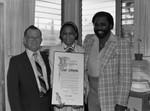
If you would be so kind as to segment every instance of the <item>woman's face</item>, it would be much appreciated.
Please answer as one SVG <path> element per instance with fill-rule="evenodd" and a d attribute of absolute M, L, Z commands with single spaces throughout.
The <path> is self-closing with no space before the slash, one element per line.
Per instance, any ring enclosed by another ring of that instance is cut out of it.
<path fill-rule="evenodd" d="M 72 26 L 67 25 L 63 27 L 61 34 L 62 42 L 66 44 L 68 46 L 70 46 L 75 43 L 75 39 L 77 35 L 77 34 Z"/>

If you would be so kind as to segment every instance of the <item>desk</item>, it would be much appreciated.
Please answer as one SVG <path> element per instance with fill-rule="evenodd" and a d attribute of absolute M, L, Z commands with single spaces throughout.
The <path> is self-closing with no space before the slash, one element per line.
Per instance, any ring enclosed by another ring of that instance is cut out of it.
<path fill-rule="evenodd" d="M 135 92 L 131 91 L 130 93 L 129 102 L 128 106 L 130 109 L 130 111 L 133 111 L 131 110 L 132 108 L 133 110 L 134 111 L 150 111 L 150 92 L 145 92 L 143 93 L 139 92 Z M 135 109 L 137 110 L 134 110 Z"/>

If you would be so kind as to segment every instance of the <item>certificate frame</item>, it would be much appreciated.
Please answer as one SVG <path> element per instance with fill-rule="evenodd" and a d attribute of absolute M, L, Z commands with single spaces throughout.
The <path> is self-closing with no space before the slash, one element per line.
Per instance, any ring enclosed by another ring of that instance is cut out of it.
<path fill-rule="evenodd" d="M 84 96 L 83 98 L 84 82 L 84 53 L 72 53 L 56 51 L 55 53 L 54 51 L 54 64 L 53 79 L 52 100 L 52 104 L 58 105 L 59 104 L 70 105 L 74 105 L 83 106 L 83 102 Z"/>

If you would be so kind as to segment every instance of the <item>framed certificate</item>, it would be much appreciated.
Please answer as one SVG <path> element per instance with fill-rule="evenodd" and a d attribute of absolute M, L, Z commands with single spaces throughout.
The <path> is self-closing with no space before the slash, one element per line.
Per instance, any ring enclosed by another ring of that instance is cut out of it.
<path fill-rule="evenodd" d="M 62 104 L 60 103 L 67 105 L 78 105 L 83 106 L 83 95 L 84 71 L 84 54 L 82 53 L 75 53 L 59 52 L 55 52 L 54 57 L 54 67 L 53 82 L 52 99 L 52 104 Z"/>

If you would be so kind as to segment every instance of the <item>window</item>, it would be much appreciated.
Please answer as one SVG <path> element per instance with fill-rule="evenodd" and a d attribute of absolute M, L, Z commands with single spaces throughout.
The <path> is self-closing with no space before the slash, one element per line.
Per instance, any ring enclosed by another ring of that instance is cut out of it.
<path fill-rule="evenodd" d="M 134 34 L 134 0 L 122 0 L 122 26 L 121 30 L 122 28 L 121 35 L 121 36 L 127 39 L 131 42 L 131 45 L 133 45 L 133 39 L 132 41 Z"/>
<path fill-rule="evenodd" d="M 82 3 L 82 37 L 83 41 L 85 37 L 87 34 L 92 34 L 94 33 L 93 29 L 92 18 L 96 12 L 101 11 L 106 11 L 110 13 L 111 13 L 112 17 L 113 15 L 114 21 L 114 27 L 113 31 L 115 34 L 115 17 L 116 19 L 115 14 L 116 14 L 115 11 L 116 13 L 115 8 L 116 10 L 115 1 L 117 0 L 83 0 Z"/>
<path fill-rule="evenodd" d="M 44 46 L 52 46 L 60 43 L 59 36 L 59 32 L 61 24 L 61 0 L 36 0 L 35 11 L 35 26 L 36 26 L 42 31 L 42 35 L 43 41 L 41 45 Z"/>
<path fill-rule="evenodd" d="M 82 0 L 82 42 L 87 34 L 92 34 L 94 33 L 93 29 L 92 18 L 96 12 L 101 11 L 105 11 L 110 12 L 114 19 L 114 29 L 112 30 L 114 34 L 116 33 L 116 29 L 119 30 L 116 28 L 116 12 L 119 8 L 119 10 L 121 10 L 119 15 L 121 16 L 117 22 L 118 23 L 119 22 L 120 24 L 118 25 L 122 27 L 119 28 L 120 35 L 119 36 L 129 39 L 132 43 L 132 39 L 134 35 L 134 0 L 120 0 L 122 1 L 114 0 Z M 35 17 L 35 25 L 41 29 L 42 30 L 43 38 L 44 42 L 43 40 L 42 46 L 51 46 L 60 43 L 59 36 L 59 32 L 61 25 L 61 4 L 62 6 L 61 0 L 36 0 Z M 122 3 L 118 6 L 116 6 L 116 2 L 117 4 L 118 2 Z M 116 7 L 119 7 L 118 8 L 116 11 Z"/>

